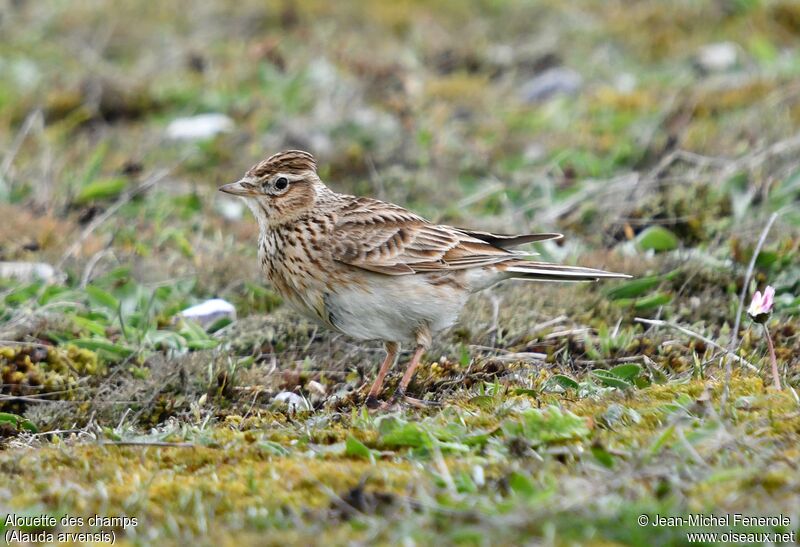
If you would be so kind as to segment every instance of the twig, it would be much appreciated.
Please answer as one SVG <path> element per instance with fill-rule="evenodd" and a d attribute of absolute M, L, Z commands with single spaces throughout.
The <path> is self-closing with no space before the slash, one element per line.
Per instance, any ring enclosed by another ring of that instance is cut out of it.
<path fill-rule="evenodd" d="M 781 390 L 781 384 L 774 347 L 770 334 L 767 327 L 766 323 L 765 321 L 762 325 L 767 342 L 770 355 L 771 364 L 773 379 L 773 384 L 776 390 Z"/>
<path fill-rule="evenodd" d="M 439 472 L 439 474 L 451 496 L 454 496 L 458 493 L 453 479 L 449 469 L 440 449 L 439 442 L 430 432 L 426 430 L 429 437 L 430 443 L 433 453 L 433 458 Z"/>
<path fill-rule="evenodd" d="M 135 446 L 158 447 L 192 448 L 196 447 L 195 443 L 179 442 L 153 441 L 111 441 L 103 440 L 98 443 L 105 446 Z"/>
<path fill-rule="evenodd" d="M 34 397 L 20 396 L 0 395 L 0 401 L 19 401 L 33 403 L 63 403 L 68 401 L 55 400 L 38 398 Z"/>
<path fill-rule="evenodd" d="M 55 435 L 77 433 L 86 431 L 83 429 L 58 429 L 54 430 L 34 433 L 28 434 L 32 437 L 36 437 L 50 435 Z"/>
<path fill-rule="evenodd" d="M 83 289 L 87 286 L 91 278 L 94 269 L 102 258 L 109 254 L 113 254 L 113 250 L 110 245 L 94 254 L 88 262 L 83 273 L 80 284 L 80 288 Z"/>
<path fill-rule="evenodd" d="M 547 354 L 535 352 L 511 352 L 491 357 L 497 361 L 506 362 L 525 361 L 538 362 L 542 362 L 546 360 Z"/>
<path fill-rule="evenodd" d="M 742 364 L 754 371 L 759 371 L 758 367 L 708 338 L 700 334 L 675 324 L 662 320 L 654 320 L 636 317 L 634 321 L 655 326 L 662 326 L 677 330 L 691 337 L 698 339 L 715 348 L 726 353 L 728 355 Z"/>
<path fill-rule="evenodd" d="M 703 459 L 694 447 L 689 442 L 685 435 L 682 427 L 676 427 L 675 431 L 684 448 L 695 462 L 696 463 L 704 467 L 708 467 L 708 465 Z"/>
<path fill-rule="evenodd" d="M 50 345 L 36 342 L 25 341 L 11 340 L 0 340 L 0 345 L 19 346 L 29 346 L 45 348 L 55 348 L 51 343 Z"/>
<path fill-rule="evenodd" d="M 576 359 L 573 361 L 575 364 L 592 366 L 596 365 L 600 365 L 612 363 L 623 363 L 638 362 L 644 360 L 642 359 L 647 357 L 643 355 L 638 355 L 634 356 L 615 357 L 604 359 L 590 360 Z"/>
<path fill-rule="evenodd" d="M 742 289 L 739 296 L 739 300 L 731 341 L 728 349 L 733 352 L 738 342 L 738 332 L 740 327 L 746 295 L 748 291 L 748 287 L 754 271 L 755 264 L 769 232 L 778 215 L 777 213 L 773 213 L 770 217 L 762 232 L 752 255 L 745 277 Z"/>
<path fill-rule="evenodd" d="M 543 330 L 549 327 L 556 325 L 565 321 L 568 319 L 566 315 L 560 315 L 554 318 L 535 325 L 530 328 L 531 332 L 538 332 Z"/>
<path fill-rule="evenodd" d="M 548 340 L 556 338 L 567 337 L 575 335 L 585 335 L 592 332 L 592 329 L 589 327 L 581 327 L 577 328 L 567 329 L 560 331 L 552 332 L 544 337 L 544 340 Z"/>
<path fill-rule="evenodd" d="M 10 147 L 0 167 L 0 181 L 2 181 L 8 173 L 22 145 L 35 124 L 43 125 L 43 118 L 41 109 L 36 109 L 27 116 Z"/>

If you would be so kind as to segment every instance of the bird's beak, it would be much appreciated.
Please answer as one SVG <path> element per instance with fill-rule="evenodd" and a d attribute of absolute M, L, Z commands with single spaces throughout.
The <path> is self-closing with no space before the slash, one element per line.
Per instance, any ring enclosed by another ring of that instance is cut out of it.
<path fill-rule="evenodd" d="M 223 185 L 219 189 L 219 191 L 233 195 L 240 196 L 245 196 L 254 195 L 252 189 L 245 186 L 242 180 L 236 182 Z"/>

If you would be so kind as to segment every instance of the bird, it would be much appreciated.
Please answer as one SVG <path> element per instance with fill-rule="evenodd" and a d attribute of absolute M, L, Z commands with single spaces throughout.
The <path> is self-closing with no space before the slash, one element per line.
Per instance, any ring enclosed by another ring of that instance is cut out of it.
<path fill-rule="evenodd" d="M 273 155 L 251 167 L 240 180 L 220 186 L 220 191 L 242 198 L 258 222 L 258 257 L 263 274 L 286 302 L 304 315 L 330 329 L 359 341 L 382 341 L 387 352 L 363 404 L 370 409 L 387 409 L 402 405 L 425 406 L 429 403 L 409 396 L 405 393 L 434 335 L 454 325 L 469 296 L 508 279 L 543 281 L 593 281 L 631 276 L 592 268 L 554 264 L 533 259 L 534 253 L 515 250 L 519 245 L 562 238 L 559 233 L 499 234 L 434 223 L 398 205 L 368 197 L 359 197 L 335 192 L 321 181 L 313 154 L 299 150 L 288 150 Z M 413 346 L 413 352 L 394 394 L 386 401 L 381 401 L 383 384 L 403 345 Z"/>

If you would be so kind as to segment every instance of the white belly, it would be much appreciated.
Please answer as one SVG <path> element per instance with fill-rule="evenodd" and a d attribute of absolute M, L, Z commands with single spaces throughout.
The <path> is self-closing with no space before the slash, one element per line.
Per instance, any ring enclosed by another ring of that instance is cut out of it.
<path fill-rule="evenodd" d="M 390 276 L 366 274 L 362 284 L 326 294 L 324 300 L 330 322 L 340 331 L 356 339 L 394 341 L 404 343 L 415 343 L 418 329 L 426 327 L 435 332 L 451 327 L 456 322 L 470 292 L 448 283 L 432 284 L 422 275 Z"/>

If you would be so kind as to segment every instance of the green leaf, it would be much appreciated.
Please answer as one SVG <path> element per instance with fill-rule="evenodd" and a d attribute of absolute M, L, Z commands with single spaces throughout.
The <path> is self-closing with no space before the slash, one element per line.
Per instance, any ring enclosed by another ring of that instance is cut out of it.
<path fill-rule="evenodd" d="M 182 322 L 182 326 L 179 332 L 187 341 L 207 340 L 209 337 L 205 330 L 193 319 L 187 319 Z"/>
<path fill-rule="evenodd" d="M 578 389 L 579 385 L 577 381 L 565 375 L 558 374 L 553 376 L 547 380 L 548 383 L 552 382 L 565 389 Z"/>
<path fill-rule="evenodd" d="M 623 284 L 614 287 L 606 292 L 607 297 L 612 300 L 617 300 L 623 298 L 631 298 L 639 296 L 647 292 L 653 288 L 659 285 L 662 280 L 661 276 L 651 276 L 624 282 Z"/>
<path fill-rule="evenodd" d="M 127 184 L 127 180 L 123 178 L 108 178 L 94 181 L 81 188 L 74 200 L 74 203 L 81 205 L 89 203 L 93 201 L 115 197 L 121 193 L 125 188 Z"/>
<path fill-rule="evenodd" d="M 109 355 L 113 358 L 124 358 L 128 357 L 134 353 L 134 350 L 118 344 L 105 340 L 90 338 L 92 339 L 75 339 L 68 342 L 80 348 L 87 349 L 98 352 L 103 352 Z"/>
<path fill-rule="evenodd" d="M 649 226 L 637 236 L 636 241 L 640 249 L 645 250 L 652 250 L 658 252 L 674 250 L 679 247 L 679 241 L 673 232 L 661 226 Z"/>
<path fill-rule="evenodd" d="M 94 285 L 87 285 L 85 290 L 92 304 L 99 305 L 109 309 L 110 310 L 116 312 L 119 308 L 120 304 L 118 299 L 108 292 Z"/>
<path fill-rule="evenodd" d="M 767 269 L 777 262 L 780 257 L 778 253 L 774 251 L 762 250 L 759 254 L 756 260 L 756 266 Z"/>
<path fill-rule="evenodd" d="M 163 330 L 152 330 L 145 333 L 145 340 L 154 347 L 161 350 L 168 349 L 181 350 L 187 347 L 187 342 L 185 338 L 176 332 Z"/>
<path fill-rule="evenodd" d="M 512 472 L 508 477 L 508 485 L 515 494 L 528 498 L 533 496 L 536 494 L 537 490 L 533 482 L 529 477 L 518 472 Z"/>
<path fill-rule="evenodd" d="M 37 295 L 42 286 L 40 282 L 33 283 L 14 290 L 5 296 L 5 303 L 11 306 L 17 306 L 27 301 Z"/>
<path fill-rule="evenodd" d="M 591 451 L 596 460 L 600 463 L 605 467 L 610 469 L 614 467 L 614 458 L 606 449 L 599 445 L 591 446 Z"/>
<path fill-rule="evenodd" d="M 655 294 L 636 300 L 634 304 L 634 309 L 641 311 L 656 308 L 668 304 L 672 299 L 672 295 L 661 292 L 654 293 Z"/>
<path fill-rule="evenodd" d="M 171 235 L 171 239 L 176 245 L 180 251 L 185 257 L 190 258 L 194 257 L 194 250 L 190 242 L 183 233 L 176 230 Z"/>
<path fill-rule="evenodd" d="M 286 456 L 290 454 L 289 450 L 284 447 L 278 443 L 273 441 L 265 441 L 258 442 L 258 447 L 262 450 L 270 454 L 277 456 Z"/>
<path fill-rule="evenodd" d="M 102 427 L 102 430 L 106 438 L 113 441 L 121 441 L 123 440 L 122 436 L 117 433 L 110 427 Z"/>
<path fill-rule="evenodd" d="M 391 448 L 402 447 L 420 448 L 429 444 L 429 439 L 428 434 L 424 431 L 415 423 L 405 423 L 398 425 L 382 436 L 381 440 L 384 445 Z"/>
<path fill-rule="evenodd" d="M 622 379 L 609 373 L 609 371 L 602 370 L 592 371 L 593 377 L 606 387 L 613 387 L 623 389 L 631 388 L 633 383 Z"/>
<path fill-rule="evenodd" d="M 18 430 L 24 430 L 33 433 L 38 433 L 38 428 L 31 421 L 24 417 L 8 413 L 0 412 L 0 423 L 5 423 L 10 424 Z"/>
<path fill-rule="evenodd" d="M 130 266 L 121 266 L 94 279 L 93 285 L 97 286 L 102 285 L 108 285 L 122 281 L 129 277 L 131 268 Z"/>
<path fill-rule="evenodd" d="M 349 435 L 346 440 L 345 447 L 345 454 L 348 456 L 371 460 L 373 459 L 372 451 L 365 445 L 353 436 Z"/>
<path fill-rule="evenodd" d="M 39 305 L 45 305 L 61 297 L 73 297 L 77 295 L 77 292 L 57 285 L 49 285 L 44 288 L 38 300 Z"/>
<path fill-rule="evenodd" d="M 479 395 L 473 397 L 468 400 L 469 403 L 483 409 L 488 409 L 493 407 L 495 402 L 493 397 L 488 395 Z"/>
<path fill-rule="evenodd" d="M 231 324 L 234 321 L 229 317 L 221 317 L 216 320 L 207 327 L 206 331 L 209 333 L 214 333 L 227 326 Z"/>
<path fill-rule="evenodd" d="M 198 350 L 211 349 L 217 347 L 219 343 L 219 341 L 211 339 L 206 340 L 193 340 L 187 341 L 187 347 L 192 350 Z"/>
<path fill-rule="evenodd" d="M 90 332 L 92 334 L 102 337 L 106 336 L 106 326 L 96 321 L 82 317 L 72 315 L 70 318 L 76 326 L 83 330 Z"/>
<path fill-rule="evenodd" d="M 664 430 L 654 442 L 650 447 L 647 452 L 650 457 L 657 455 L 661 450 L 673 437 L 676 425 L 673 423 Z"/>
<path fill-rule="evenodd" d="M 463 367 L 469 366 L 471 358 L 468 347 L 465 345 L 461 345 L 460 351 L 459 364 Z"/>
<path fill-rule="evenodd" d="M 608 372 L 613 375 L 623 379 L 630 380 L 634 378 L 639 375 L 642 369 L 638 364 L 631 363 L 629 364 L 623 364 L 612 368 Z"/>
<path fill-rule="evenodd" d="M 82 185 L 86 185 L 96 178 L 102 167 L 103 162 L 107 155 L 110 146 L 108 141 L 104 141 L 99 144 L 95 148 L 88 160 L 86 168 L 80 181 Z"/>

